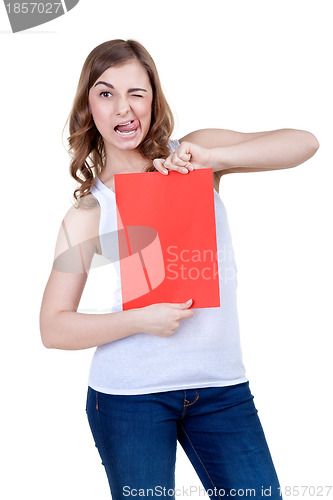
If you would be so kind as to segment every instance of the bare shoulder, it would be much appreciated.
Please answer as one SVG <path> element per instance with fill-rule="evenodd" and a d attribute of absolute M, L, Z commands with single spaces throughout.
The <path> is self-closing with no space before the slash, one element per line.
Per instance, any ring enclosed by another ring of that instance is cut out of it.
<path fill-rule="evenodd" d="M 191 132 L 180 139 L 179 141 L 182 142 L 186 141 L 191 142 L 205 148 L 209 148 L 224 147 L 229 146 L 243 142 L 267 134 L 271 133 L 273 131 L 252 132 L 248 133 L 226 129 L 206 128 L 208 129 L 202 129 Z"/>
<path fill-rule="evenodd" d="M 99 249 L 99 233 L 100 207 L 98 202 L 94 196 L 89 194 L 79 199 L 79 200 L 68 210 L 63 219 L 60 227 L 55 252 L 55 257 L 69 248 L 84 243 L 86 247 L 89 246 L 97 252 Z"/>

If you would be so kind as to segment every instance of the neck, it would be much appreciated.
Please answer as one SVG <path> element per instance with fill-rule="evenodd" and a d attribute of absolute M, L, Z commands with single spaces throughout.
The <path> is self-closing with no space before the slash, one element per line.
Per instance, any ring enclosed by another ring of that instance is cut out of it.
<path fill-rule="evenodd" d="M 114 187 L 114 175 L 120 173 L 143 172 L 145 167 L 148 165 L 148 160 L 142 156 L 140 152 L 136 149 L 132 150 L 124 150 L 117 148 L 113 148 L 111 149 L 106 147 L 106 158 L 105 165 L 99 179 L 104 183 L 107 183 Z"/>

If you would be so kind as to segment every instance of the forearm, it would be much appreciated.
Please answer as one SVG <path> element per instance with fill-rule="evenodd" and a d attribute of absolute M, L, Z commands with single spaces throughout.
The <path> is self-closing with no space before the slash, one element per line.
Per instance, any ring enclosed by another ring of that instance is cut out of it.
<path fill-rule="evenodd" d="M 79 350 L 94 347 L 115 341 L 139 332 L 141 331 L 141 314 L 140 309 L 131 309 L 131 310 L 105 314 L 89 314 L 67 311 L 59 312 L 46 319 L 42 318 L 40 323 L 42 340 L 45 347 L 50 348 L 69 350 Z"/>
<path fill-rule="evenodd" d="M 223 174 L 229 173 L 240 172 L 263 171 L 281 169 L 294 167 L 304 162 L 313 156 L 319 147 L 319 144 L 315 136 L 311 133 L 306 131 L 290 129 L 281 129 L 262 136 L 229 146 L 211 149 L 211 156 L 210 167 L 215 171 L 223 171 Z"/>

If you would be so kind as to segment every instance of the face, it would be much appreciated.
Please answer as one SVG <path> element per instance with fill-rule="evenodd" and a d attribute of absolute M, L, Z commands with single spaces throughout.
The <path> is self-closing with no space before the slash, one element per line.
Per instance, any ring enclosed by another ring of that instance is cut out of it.
<path fill-rule="evenodd" d="M 139 61 L 134 60 L 121 65 L 109 68 L 100 76 L 89 91 L 89 105 L 95 125 L 103 138 L 106 148 L 110 150 L 114 148 L 129 150 L 135 149 L 143 141 L 147 134 L 150 126 L 153 94 L 148 74 L 146 70 Z"/>

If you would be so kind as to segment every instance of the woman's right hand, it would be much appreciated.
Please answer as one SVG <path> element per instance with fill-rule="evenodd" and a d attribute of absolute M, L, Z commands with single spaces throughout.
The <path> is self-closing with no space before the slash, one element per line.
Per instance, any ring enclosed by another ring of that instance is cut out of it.
<path fill-rule="evenodd" d="M 142 314 L 143 331 L 149 334 L 167 338 L 171 336 L 178 327 L 181 320 L 192 317 L 194 314 L 193 310 L 189 310 L 194 300 L 191 299 L 184 303 L 160 303 L 154 304 L 141 308 Z"/>

